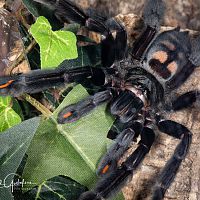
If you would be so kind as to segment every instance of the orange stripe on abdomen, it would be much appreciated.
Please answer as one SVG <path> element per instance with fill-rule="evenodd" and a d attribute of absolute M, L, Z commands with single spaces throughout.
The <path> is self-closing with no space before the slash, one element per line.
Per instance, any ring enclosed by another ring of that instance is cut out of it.
<path fill-rule="evenodd" d="M 168 56 L 167 52 L 163 51 L 158 51 L 154 53 L 153 52 L 152 59 L 156 59 L 157 60 L 161 63 L 165 63 L 167 61 L 168 57 Z"/>

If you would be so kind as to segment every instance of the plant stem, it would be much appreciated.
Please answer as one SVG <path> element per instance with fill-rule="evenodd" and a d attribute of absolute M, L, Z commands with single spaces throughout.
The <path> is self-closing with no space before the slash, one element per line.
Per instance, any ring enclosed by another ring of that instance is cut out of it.
<path fill-rule="evenodd" d="M 45 106 L 35 99 L 29 95 L 27 94 L 23 94 L 22 97 L 33 106 L 39 111 L 47 118 L 49 118 L 52 114 L 52 112 L 45 107 Z"/>

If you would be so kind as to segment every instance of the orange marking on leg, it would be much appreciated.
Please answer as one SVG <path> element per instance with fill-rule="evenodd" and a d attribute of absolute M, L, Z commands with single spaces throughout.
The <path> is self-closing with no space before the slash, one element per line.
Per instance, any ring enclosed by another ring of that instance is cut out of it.
<path fill-rule="evenodd" d="M 8 82 L 2 85 L 0 85 L 0 89 L 6 88 L 7 87 L 11 84 L 13 84 L 11 83 L 15 81 L 13 80 L 9 80 Z"/>
<path fill-rule="evenodd" d="M 174 61 L 170 63 L 167 67 L 167 68 L 172 74 L 176 74 L 175 73 L 177 70 L 178 66 L 176 62 Z"/>
<path fill-rule="evenodd" d="M 106 165 L 102 170 L 102 174 L 105 174 L 108 170 L 110 166 L 111 165 Z"/>
<path fill-rule="evenodd" d="M 65 114 L 64 113 L 63 118 L 65 118 L 65 119 L 69 117 L 74 113 L 70 112 L 69 112 Z"/>
<path fill-rule="evenodd" d="M 167 61 L 168 57 L 168 56 L 167 52 L 163 51 L 158 51 L 154 53 L 152 57 L 152 58 L 157 60 L 161 63 L 163 63 Z"/>

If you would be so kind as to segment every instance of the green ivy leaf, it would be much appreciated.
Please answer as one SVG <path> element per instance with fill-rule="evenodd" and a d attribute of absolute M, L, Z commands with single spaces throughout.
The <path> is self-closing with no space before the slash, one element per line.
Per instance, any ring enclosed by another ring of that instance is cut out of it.
<path fill-rule="evenodd" d="M 30 181 L 39 184 L 53 176 L 62 175 L 69 177 L 83 185 L 91 188 L 96 181 L 96 168 L 100 159 L 107 149 L 107 133 L 113 123 L 113 119 L 105 113 L 106 105 L 101 105 L 88 115 L 73 123 L 62 125 L 56 123 L 56 116 L 60 110 L 67 105 L 75 103 L 89 95 L 81 85 L 78 85 L 69 93 L 54 113 L 52 119 L 43 121 L 38 131 L 33 140 L 27 153 L 28 154 L 28 158 L 23 177 L 26 181 Z M 120 200 L 124 198 L 121 196 L 116 199 Z"/>
<path fill-rule="evenodd" d="M 20 123 L 21 122 L 21 118 L 20 117 L 11 107 L 11 97 L 0 97 L 0 132 L 4 131 L 9 128 Z"/>
<path fill-rule="evenodd" d="M 13 198 L 11 192 L 12 189 L 10 184 L 11 184 L 14 177 L 16 171 L 21 162 L 34 135 L 38 127 L 40 120 L 39 116 L 38 117 L 23 122 L 18 125 L 7 130 L 1 134 L 0 135 L 0 182 L 1 180 L 0 189 L 0 199 L 5 200 L 3 199 L 12 200 Z M 4 186 L 5 183 L 5 188 Z"/>
<path fill-rule="evenodd" d="M 82 193 L 88 190 L 87 189 L 85 186 L 83 186 L 72 179 L 68 177 L 64 176 L 57 176 L 43 182 L 38 186 L 35 187 L 23 194 L 22 198 L 24 199 L 33 200 L 41 200 L 39 199 L 46 200 L 77 200 L 81 193 Z"/>
<path fill-rule="evenodd" d="M 42 16 L 37 18 L 36 23 L 31 26 L 30 31 L 32 35 L 35 39 L 39 45 L 40 47 L 41 67 L 44 68 L 50 68 L 58 66 L 61 62 L 67 59 L 74 59 L 78 57 L 77 49 L 76 44 L 76 37 L 74 33 L 67 31 L 52 31 L 51 26 L 47 19 Z"/>
<path fill-rule="evenodd" d="M 5 97 L 0 97 L 0 109 L 4 109 L 8 106 L 10 105 L 11 101 L 11 97 L 9 96 Z"/>
<path fill-rule="evenodd" d="M 62 103 L 53 114 L 54 123 L 52 120 L 47 120 L 43 122 L 33 140 L 28 152 L 28 159 L 24 174 L 24 178 L 29 181 L 35 182 L 39 184 L 43 181 L 57 175 L 65 175 L 73 179 L 86 186 L 90 187 L 95 182 L 96 176 L 95 170 L 98 162 L 101 157 L 105 152 L 107 148 L 106 141 L 107 141 L 106 136 L 108 131 L 112 125 L 113 119 L 105 114 L 105 105 L 100 106 L 90 114 L 82 118 L 76 122 L 64 125 L 57 124 L 56 119 L 56 115 L 63 107 L 77 102 L 89 95 L 81 85 L 78 85 L 69 93 Z"/>

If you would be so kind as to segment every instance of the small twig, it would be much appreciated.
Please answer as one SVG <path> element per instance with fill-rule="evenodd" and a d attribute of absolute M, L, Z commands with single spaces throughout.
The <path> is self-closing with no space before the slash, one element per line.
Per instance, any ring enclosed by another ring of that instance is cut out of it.
<path fill-rule="evenodd" d="M 30 26 L 26 21 L 26 20 L 23 14 L 23 10 L 20 10 L 20 12 L 21 22 L 26 29 L 29 30 Z"/>
<path fill-rule="evenodd" d="M 21 53 L 17 59 L 14 61 L 16 62 L 14 62 L 10 65 L 9 70 L 10 72 L 21 63 L 24 59 L 25 55 L 29 53 L 34 47 L 37 43 L 34 39 L 33 39 L 30 44 L 25 50 L 26 51 L 21 52 Z"/>
<path fill-rule="evenodd" d="M 47 118 L 49 118 L 52 114 L 52 112 L 45 107 L 45 106 L 29 95 L 27 94 L 23 94 L 22 97 L 33 106 L 39 111 Z"/>

